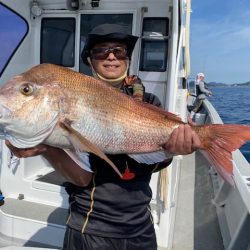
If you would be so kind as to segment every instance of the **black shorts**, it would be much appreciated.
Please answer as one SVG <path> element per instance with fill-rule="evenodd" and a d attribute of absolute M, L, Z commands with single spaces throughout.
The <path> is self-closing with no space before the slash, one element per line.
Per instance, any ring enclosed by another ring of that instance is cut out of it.
<path fill-rule="evenodd" d="M 67 227 L 64 239 L 64 243 L 63 248 L 65 250 L 157 250 L 157 246 L 155 233 L 148 234 L 148 233 L 143 234 L 138 237 L 125 239 L 123 238 L 109 238 L 91 235 L 87 234 L 83 234 L 80 232 L 71 228 Z"/>

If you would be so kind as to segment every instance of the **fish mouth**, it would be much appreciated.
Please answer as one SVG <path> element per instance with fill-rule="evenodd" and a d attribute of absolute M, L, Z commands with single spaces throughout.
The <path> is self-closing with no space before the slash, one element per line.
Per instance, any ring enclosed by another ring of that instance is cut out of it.
<path fill-rule="evenodd" d="M 10 116 L 11 114 L 11 110 L 2 104 L 0 102 L 0 120 L 4 118 L 6 118 Z"/>
<path fill-rule="evenodd" d="M 5 127 L 4 123 L 5 124 L 7 120 L 7 118 L 11 116 L 11 112 L 10 109 L 9 109 L 5 106 L 1 104 L 0 105 L 0 139 L 5 139 L 6 132 L 4 127 Z"/>

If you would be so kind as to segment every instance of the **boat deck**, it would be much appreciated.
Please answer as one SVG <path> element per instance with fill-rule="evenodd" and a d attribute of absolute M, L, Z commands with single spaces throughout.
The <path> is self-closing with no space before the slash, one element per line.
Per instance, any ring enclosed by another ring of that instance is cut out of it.
<path fill-rule="evenodd" d="M 185 156 L 182 162 L 179 185 L 179 190 L 177 206 L 175 227 L 174 231 L 173 248 L 175 250 L 189 250 L 193 249 L 198 250 L 224 250 L 223 242 L 220 230 L 215 206 L 213 205 L 212 201 L 214 197 L 212 183 L 209 171 L 208 163 L 199 151 L 190 155 Z"/>

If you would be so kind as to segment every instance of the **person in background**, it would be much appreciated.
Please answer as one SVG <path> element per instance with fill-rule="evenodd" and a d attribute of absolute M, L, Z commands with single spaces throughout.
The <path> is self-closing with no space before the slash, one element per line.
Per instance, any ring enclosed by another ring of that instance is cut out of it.
<path fill-rule="evenodd" d="M 39 145 L 33 148 L 25 149 L 17 149 L 6 140 L 6 144 L 17 157 L 28 157 L 40 154 L 46 158 L 56 170 L 68 180 L 66 190 L 69 195 L 69 211 L 63 249 L 78 250 L 86 249 L 117 250 L 125 249 L 148 250 L 156 250 L 157 246 L 155 233 L 150 210 L 150 204 L 152 193 L 149 184 L 152 173 L 167 167 L 172 161 L 171 157 L 155 164 L 150 165 L 139 163 L 124 154 L 114 155 L 108 155 L 123 175 L 122 179 L 114 172 L 106 162 L 94 155 L 90 154 L 88 166 L 82 167 L 71 160 L 63 150 L 45 145 Z M 138 101 L 144 101 L 157 106 L 161 105 L 159 100 L 154 94 L 146 93 L 143 85 L 137 76 L 127 76 L 132 53 L 138 37 L 129 34 L 125 26 L 113 24 L 102 24 L 91 31 L 88 36 L 82 54 L 83 62 L 91 67 L 94 77 L 109 84 Z M 181 125 L 173 131 L 168 141 L 163 147 L 167 152 L 175 155 L 180 154 L 189 154 L 200 147 L 200 141 L 197 135 L 188 124 Z"/>
<path fill-rule="evenodd" d="M 196 99 L 194 103 L 194 107 L 190 115 L 190 119 L 193 119 L 194 115 L 199 111 L 202 105 L 204 99 L 205 101 L 206 97 L 207 96 L 211 96 L 212 94 L 212 92 L 208 90 L 208 89 L 204 80 L 205 78 L 205 77 L 204 73 L 198 73 L 195 80 L 196 90 Z"/>

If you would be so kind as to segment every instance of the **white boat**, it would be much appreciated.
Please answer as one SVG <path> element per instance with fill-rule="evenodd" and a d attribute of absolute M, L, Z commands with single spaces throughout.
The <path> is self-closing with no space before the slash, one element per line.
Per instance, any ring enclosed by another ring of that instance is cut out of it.
<path fill-rule="evenodd" d="M 189 0 L 52 0 L 1 0 L 0 5 L 0 33 L 4 35 L 5 42 L 0 45 L 0 51 L 6 51 L 0 55 L 0 84 L 3 84 L 14 75 L 21 73 L 35 65 L 45 62 L 55 63 L 88 74 L 90 73 L 81 61 L 79 56 L 84 44 L 87 33 L 95 26 L 103 22 L 122 23 L 130 27 L 131 33 L 140 37 L 132 58 L 130 74 L 138 74 L 146 87 L 146 91 L 157 95 L 166 109 L 177 114 L 185 120 L 187 116 L 189 103 L 188 81 L 190 70 L 189 45 L 189 28 L 191 8 Z M 167 170 L 154 174 L 151 183 L 153 194 L 151 205 L 159 249 L 243 249 L 250 249 L 250 166 L 239 150 L 233 153 L 235 188 L 224 182 L 211 165 L 199 152 L 186 156 L 176 156 Z M 1 155 L 0 188 L 5 199 L 0 208 L 0 243 L 3 249 L 17 249 L 37 247 L 55 249 L 61 249 L 67 216 L 68 198 L 63 186 L 65 181 L 40 157 L 35 157 L 13 161 L 10 152 L 2 141 Z M 196 123 L 222 123 L 218 114 L 210 102 L 206 100 L 200 113 L 196 114 Z"/>

